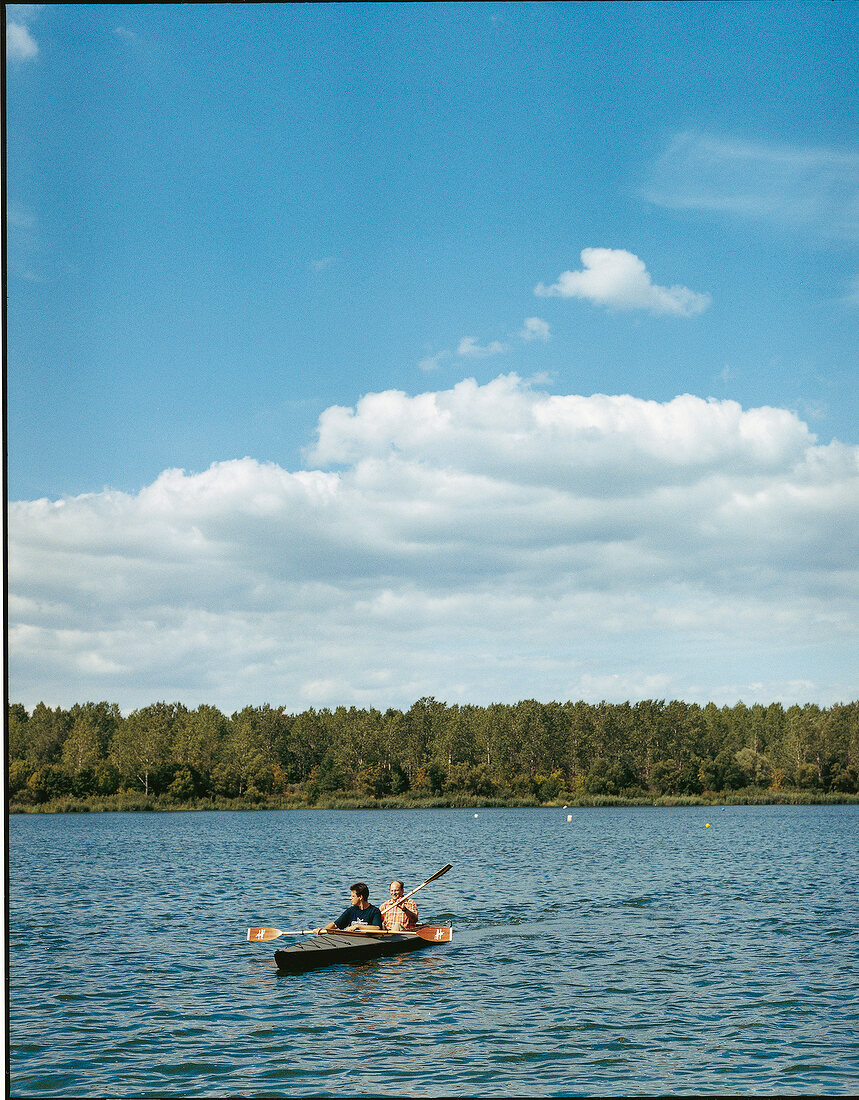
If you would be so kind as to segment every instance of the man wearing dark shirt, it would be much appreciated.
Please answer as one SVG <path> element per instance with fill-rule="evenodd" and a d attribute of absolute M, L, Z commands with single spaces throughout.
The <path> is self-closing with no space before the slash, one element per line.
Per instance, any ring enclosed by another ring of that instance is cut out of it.
<path fill-rule="evenodd" d="M 352 925 L 374 926 L 382 929 L 382 917 L 379 909 L 369 903 L 369 889 L 365 883 L 354 883 L 350 888 L 350 895 L 351 905 L 336 920 L 331 922 L 321 929 L 317 929 L 317 933 L 343 930 Z"/>

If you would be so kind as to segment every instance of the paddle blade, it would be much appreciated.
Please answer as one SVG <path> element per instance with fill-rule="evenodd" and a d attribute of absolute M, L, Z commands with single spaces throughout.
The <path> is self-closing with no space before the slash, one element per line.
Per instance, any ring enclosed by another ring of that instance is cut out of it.
<path fill-rule="evenodd" d="M 449 864 L 442 868 L 419 885 L 407 893 L 397 900 L 397 904 L 400 904 L 430 883 L 447 873 L 453 866 Z"/>
<path fill-rule="evenodd" d="M 275 928 L 263 927 L 257 928 L 248 928 L 248 940 L 256 942 L 265 942 L 273 940 L 284 934 L 281 930 Z"/>
<path fill-rule="evenodd" d="M 449 943 L 452 939 L 453 929 L 447 926 L 439 926 L 426 925 L 418 927 L 415 931 L 417 935 L 425 941 L 437 943 Z"/>
<path fill-rule="evenodd" d="M 425 881 L 422 886 L 426 885 L 442 876 L 452 869 L 452 865 L 448 864 L 441 869 Z"/>

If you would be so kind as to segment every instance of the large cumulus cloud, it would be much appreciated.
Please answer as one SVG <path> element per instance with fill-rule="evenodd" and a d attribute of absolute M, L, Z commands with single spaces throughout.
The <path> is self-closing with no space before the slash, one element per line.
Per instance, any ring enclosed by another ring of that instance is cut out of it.
<path fill-rule="evenodd" d="M 170 469 L 136 495 L 108 491 L 55 501 L 18 502 L 10 506 L 10 667 L 12 695 L 28 703 L 104 697 L 132 707 L 164 697 L 234 706 L 269 700 L 295 707 L 344 703 L 406 705 L 422 694 L 481 703 L 494 699 L 667 695 L 704 699 L 817 697 L 823 703 L 855 692 L 856 548 L 859 531 L 859 448 L 819 444 L 793 412 L 683 396 L 662 404 L 624 396 L 551 395 L 509 374 L 482 386 L 468 379 L 450 390 L 411 396 L 396 391 L 366 395 L 355 407 L 326 410 L 303 470 L 293 472 L 249 458 L 218 463 L 200 474 Z"/>

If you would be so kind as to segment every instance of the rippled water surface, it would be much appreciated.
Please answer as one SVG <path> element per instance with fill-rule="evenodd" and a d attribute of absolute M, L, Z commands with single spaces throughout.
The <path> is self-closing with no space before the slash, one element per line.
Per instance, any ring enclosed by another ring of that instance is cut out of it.
<path fill-rule="evenodd" d="M 508 1096 L 767 1093 L 851 1094 L 857 1091 L 857 810 L 856 806 L 647 809 L 344 812 L 326 811 L 13 816 L 9 821 L 10 1066 L 13 1096 L 301 1096 L 322 1095 Z M 416 895 L 423 919 L 452 921 L 454 942 L 411 955 L 278 977 L 272 951 L 283 942 L 247 943 L 249 924 L 304 928 L 339 915 L 355 878 L 369 882 L 373 902 L 382 900 L 391 876 L 414 886 L 449 861 L 454 869 Z"/>

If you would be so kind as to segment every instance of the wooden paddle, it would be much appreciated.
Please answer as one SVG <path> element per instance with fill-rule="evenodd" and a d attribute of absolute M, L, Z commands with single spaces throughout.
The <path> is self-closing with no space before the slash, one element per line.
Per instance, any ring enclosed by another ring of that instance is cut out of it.
<path fill-rule="evenodd" d="M 393 904 L 396 906 L 400 905 L 420 889 L 447 873 L 453 866 L 449 864 L 444 867 L 430 877 L 412 890 L 396 900 Z"/>
<path fill-rule="evenodd" d="M 411 931 L 400 931 L 379 929 L 374 926 L 356 927 L 345 930 L 342 934 L 347 933 L 352 934 L 356 933 L 373 936 L 384 936 L 388 935 L 417 937 L 430 942 L 450 942 L 453 934 L 452 928 L 448 926 L 420 925 L 415 929 Z"/>
<path fill-rule="evenodd" d="M 316 935 L 316 929 L 292 931 L 285 931 L 269 927 L 258 927 L 256 928 L 249 928 L 247 939 L 250 941 L 265 942 L 287 935 Z"/>
<path fill-rule="evenodd" d="M 374 926 L 360 926 L 349 929 L 320 933 L 324 935 L 351 935 L 358 934 L 376 936 L 384 936 L 401 935 L 420 938 L 429 942 L 451 942 L 453 930 L 449 927 L 443 926 L 424 925 L 411 932 L 397 932 L 380 929 Z M 287 935 L 316 935 L 316 930 L 285 931 L 268 927 L 248 928 L 248 941 L 265 942 Z"/>

